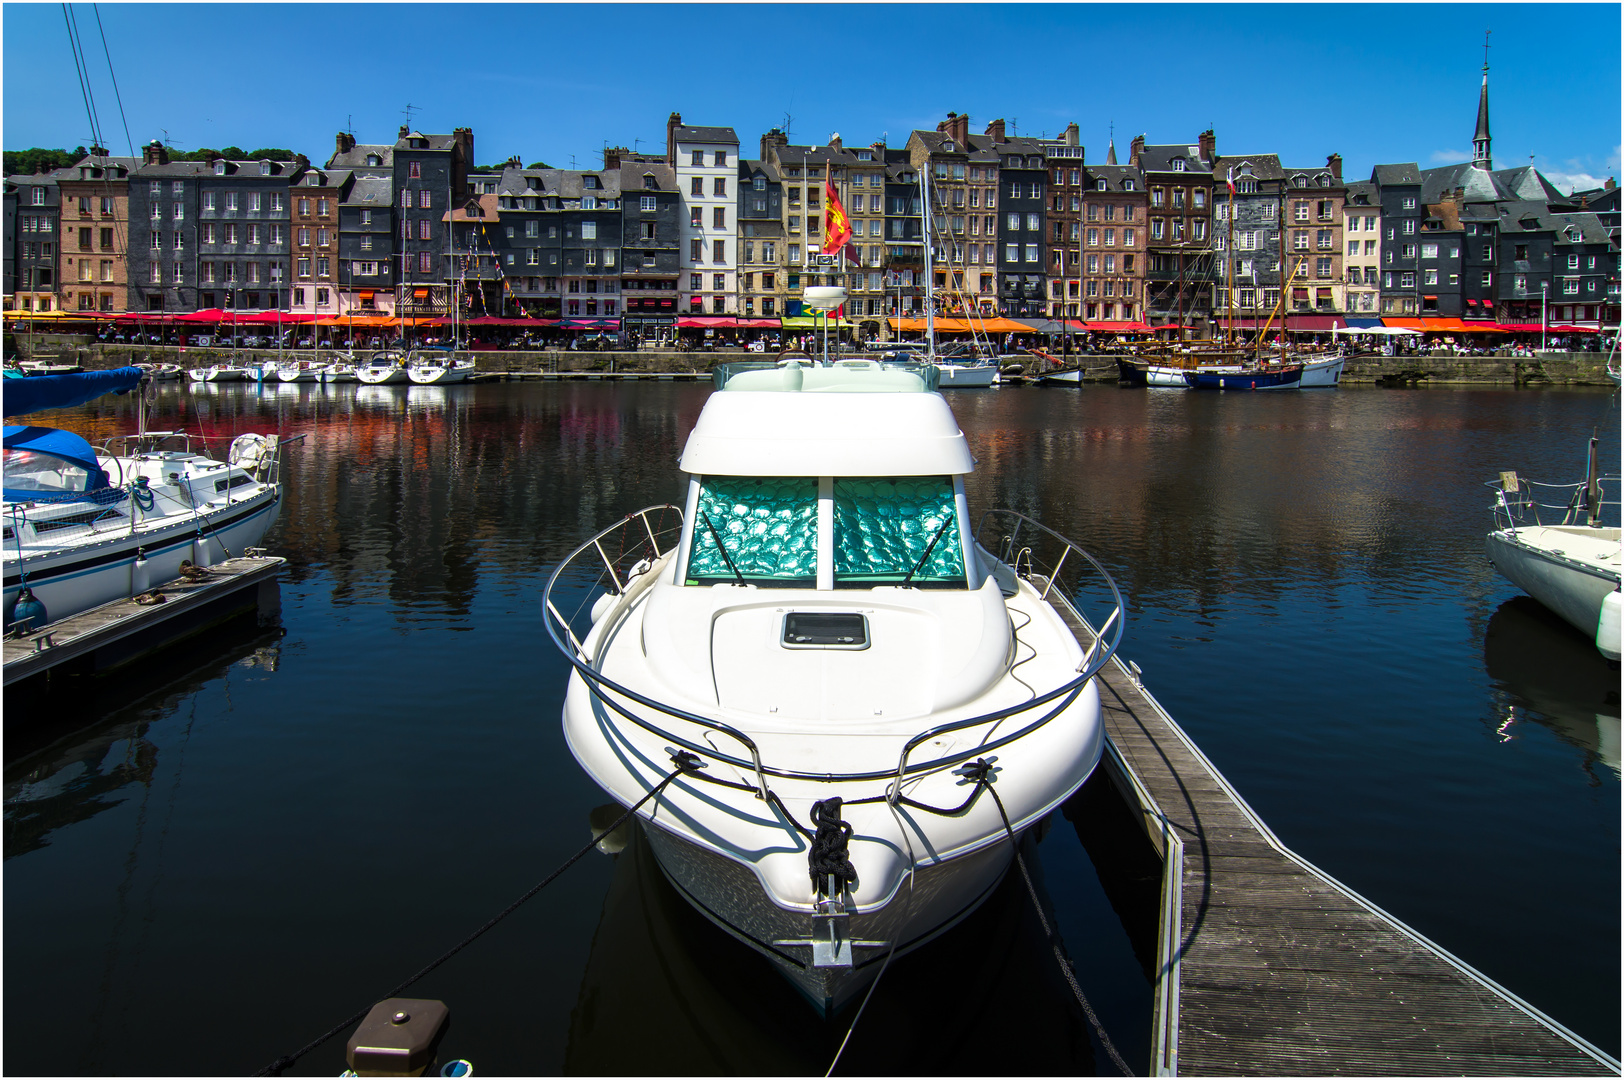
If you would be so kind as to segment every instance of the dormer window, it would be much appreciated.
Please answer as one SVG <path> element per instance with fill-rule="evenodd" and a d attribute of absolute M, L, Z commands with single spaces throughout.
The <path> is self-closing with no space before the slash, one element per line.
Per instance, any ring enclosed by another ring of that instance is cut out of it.
<path fill-rule="evenodd" d="M 1123 190 L 1126 191 L 1131 191 L 1136 190 L 1136 183 L 1131 179 L 1125 179 L 1122 184 Z"/>
<path fill-rule="evenodd" d="M 583 185 L 585 189 L 591 190 L 598 189 L 600 185 L 597 177 L 588 175 L 583 177 Z"/>
<path fill-rule="evenodd" d="M 1293 186 L 1297 188 L 1305 188 L 1309 185 L 1306 177 L 1300 174 L 1293 177 Z"/>
<path fill-rule="evenodd" d="M 1331 179 L 1329 174 L 1320 174 L 1318 178 L 1318 183 L 1320 187 L 1327 187 L 1331 186 Z"/>
<path fill-rule="evenodd" d="M 1177 171 L 1181 172 L 1187 170 L 1187 163 L 1185 159 L 1181 158 L 1174 158 L 1172 162 L 1173 171 Z"/>
<path fill-rule="evenodd" d="M 1108 190 L 1108 182 L 1104 179 L 1098 179 L 1096 182 L 1096 190 L 1103 192 Z"/>
<path fill-rule="evenodd" d="M 856 153 L 857 160 L 862 161 L 872 161 L 873 159 L 872 151 L 864 150 L 858 150 Z"/>
<path fill-rule="evenodd" d="M 217 160 L 214 164 L 214 174 L 218 176 L 223 176 L 226 172 L 226 163 L 222 160 Z"/>
<path fill-rule="evenodd" d="M 381 160 L 379 156 L 375 154 L 368 154 L 366 157 L 366 165 L 370 167 L 376 167 L 381 164 Z"/>
<path fill-rule="evenodd" d="M 956 152 L 956 145 L 950 140 L 943 142 L 942 150 L 948 153 L 952 153 Z"/>
<path fill-rule="evenodd" d="M 643 185 L 645 190 L 658 190 L 658 184 L 653 173 L 647 173 L 643 175 Z"/>
<path fill-rule="evenodd" d="M 260 165 L 260 174 L 267 176 L 274 174 L 272 164 L 269 160 L 261 160 Z"/>

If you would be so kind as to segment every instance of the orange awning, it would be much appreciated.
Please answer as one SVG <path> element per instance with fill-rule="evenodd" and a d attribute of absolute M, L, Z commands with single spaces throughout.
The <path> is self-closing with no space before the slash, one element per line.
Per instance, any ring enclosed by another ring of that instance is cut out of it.
<path fill-rule="evenodd" d="M 1466 332 L 1471 333 L 1502 332 L 1496 325 L 1477 322 L 1470 322 L 1451 317 L 1435 317 L 1401 318 L 1383 316 L 1382 321 L 1384 326 L 1425 332 Z"/>

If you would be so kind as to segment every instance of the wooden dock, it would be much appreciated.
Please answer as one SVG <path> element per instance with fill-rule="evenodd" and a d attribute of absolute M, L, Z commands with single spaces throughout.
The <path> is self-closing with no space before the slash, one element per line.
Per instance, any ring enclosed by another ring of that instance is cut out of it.
<path fill-rule="evenodd" d="M 1148 837 L 1165 860 L 1151 1068 L 1158 1075 L 1620 1075 L 1620 1064 L 1612 1058 L 1287 849 L 1117 657 L 1100 674 L 1100 695 L 1109 748 L 1103 765 L 1129 803 L 1139 807 Z M 1085 648 L 1094 635 L 1064 602 L 1058 605 Z"/>
<path fill-rule="evenodd" d="M 263 620 L 280 610 L 278 576 L 287 560 L 279 557 L 249 556 L 224 561 L 208 568 L 209 576 L 196 581 L 179 579 L 155 587 L 166 597 L 164 603 L 143 605 L 124 598 L 56 621 L 39 631 L 4 639 L 4 686 L 55 670 L 94 673 L 114 668 L 246 611 L 258 610 Z"/>

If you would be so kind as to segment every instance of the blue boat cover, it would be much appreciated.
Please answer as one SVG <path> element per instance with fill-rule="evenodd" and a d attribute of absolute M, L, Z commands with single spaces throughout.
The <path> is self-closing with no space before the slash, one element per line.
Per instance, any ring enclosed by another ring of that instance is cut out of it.
<path fill-rule="evenodd" d="M 48 409 L 68 408 L 90 401 L 107 393 L 126 393 L 135 388 L 145 373 L 141 368 L 130 367 L 60 375 L 8 380 L 4 384 L 3 413 L 5 417 L 24 415 Z"/>
<path fill-rule="evenodd" d="M 98 463 L 96 453 L 89 443 L 79 435 L 60 429 L 35 426 L 5 425 L 3 443 L 9 467 L 13 451 L 24 451 L 58 458 L 85 471 L 87 479 L 84 488 L 78 492 L 51 493 L 33 489 L 3 490 L 6 501 L 59 501 L 65 497 L 80 498 L 84 493 L 109 488 L 108 476 Z"/>

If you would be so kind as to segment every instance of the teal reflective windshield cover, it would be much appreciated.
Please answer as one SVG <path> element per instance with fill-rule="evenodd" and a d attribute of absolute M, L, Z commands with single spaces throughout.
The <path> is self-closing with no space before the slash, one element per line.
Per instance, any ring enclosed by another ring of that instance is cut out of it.
<path fill-rule="evenodd" d="M 900 582 L 918 565 L 910 583 L 928 587 L 967 586 L 952 478 L 945 476 L 923 477 L 863 478 L 834 479 L 834 575 L 836 587 L 861 587 Z"/>
<path fill-rule="evenodd" d="M 817 478 L 747 477 L 706 476 L 701 483 L 686 580 L 688 584 L 713 584 L 738 580 L 728 565 L 728 559 L 748 583 L 768 583 L 780 587 L 815 587 L 817 574 Z"/>

